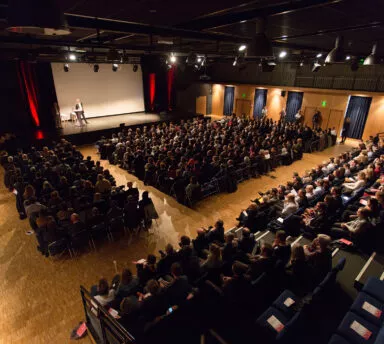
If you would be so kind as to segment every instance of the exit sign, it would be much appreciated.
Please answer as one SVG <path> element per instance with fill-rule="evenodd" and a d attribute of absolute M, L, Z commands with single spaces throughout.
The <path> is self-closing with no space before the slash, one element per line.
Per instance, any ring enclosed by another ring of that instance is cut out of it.
<path fill-rule="evenodd" d="M 246 94 L 244 92 L 242 95 L 242 98 L 246 98 Z"/>
<path fill-rule="evenodd" d="M 326 107 L 327 103 L 326 100 L 323 100 L 321 103 L 322 108 L 323 107 Z"/>

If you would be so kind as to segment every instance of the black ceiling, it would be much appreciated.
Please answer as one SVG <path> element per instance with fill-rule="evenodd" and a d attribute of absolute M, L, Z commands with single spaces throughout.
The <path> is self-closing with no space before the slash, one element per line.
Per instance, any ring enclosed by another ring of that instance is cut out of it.
<path fill-rule="evenodd" d="M 222 0 L 218 1 L 196 0 L 192 1 L 166 0 L 56 0 L 63 13 L 124 21 L 144 24 L 145 33 L 141 32 L 140 27 L 119 32 L 101 29 L 98 39 L 94 27 L 72 27 L 72 32 L 69 36 L 36 38 L 14 34 L 9 34 L 6 30 L 7 1 L 0 0 L 0 48 L 7 52 L 22 49 L 48 49 L 66 45 L 92 47 L 96 50 L 113 46 L 138 54 L 150 51 L 196 52 L 229 56 L 235 54 L 240 41 L 248 42 L 255 33 L 255 20 L 259 17 L 266 17 L 267 24 L 266 33 L 277 50 L 284 46 L 293 54 L 314 55 L 319 52 L 326 53 L 333 47 L 335 39 L 339 34 L 345 37 L 345 49 L 350 55 L 363 56 L 368 55 L 374 41 L 379 43 L 378 53 L 384 56 L 384 0 L 378 0 L 266 0 L 252 1 Z M 159 39 L 173 40 L 173 45 L 157 45 Z M 179 29 L 174 32 L 165 28 Z M 148 29 L 153 34 L 147 35 Z"/>

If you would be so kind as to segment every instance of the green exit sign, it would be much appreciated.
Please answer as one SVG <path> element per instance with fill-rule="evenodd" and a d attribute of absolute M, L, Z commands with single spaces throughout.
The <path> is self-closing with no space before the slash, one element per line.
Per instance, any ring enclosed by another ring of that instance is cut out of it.
<path fill-rule="evenodd" d="M 242 98 L 246 98 L 246 94 L 244 92 L 242 95 Z"/>
<path fill-rule="evenodd" d="M 326 107 L 327 103 L 326 99 L 325 101 L 324 99 L 321 103 L 322 108 L 323 107 Z"/>

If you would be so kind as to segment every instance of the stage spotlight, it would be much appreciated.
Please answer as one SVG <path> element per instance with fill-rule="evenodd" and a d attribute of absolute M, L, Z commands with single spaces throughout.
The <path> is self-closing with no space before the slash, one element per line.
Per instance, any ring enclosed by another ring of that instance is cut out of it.
<path fill-rule="evenodd" d="M 177 57 L 173 54 L 175 53 L 171 53 L 171 55 L 169 59 L 172 64 L 176 63 L 177 59 Z"/>
<path fill-rule="evenodd" d="M 339 63 L 343 62 L 344 53 L 343 46 L 343 38 L 342 36 L 338 36 L 336 39 L 335 43 L 335 47 L 330 51 L 325 60 L 325 63 L 330 64 L 335 63 Z"/>
<path fill-rule="evenodd" d="M 319 72 L 317 71 L 321 68 L 321 64 L 317 61 L 314 62 L 314 63 L 311 71 L 314 72 Z"/>
<path fill-rule="evenodd" d="M 233 62 L 233 66 L 236 66 L 237 64 L 237 59 L 238 59 L 236 56 Z"/>
<path fill-rule="evenodd" d="M 68 64 L 67 63 L 63 65 L 64 72 L 69 72 L 70 68 Z"/>
<path fill-rule="evenodd" d="M 318 53 L 316 56 L 317 58 L 321 58 L 322 57 L 322 53 Z"/>
<path fill-rule="evenodd" d="M 243 44 L 244 45 L 239 45 L 241 46 L 237 49 L 240 51 L 244 51 L 247 47 L 247 46 Z"/>
<path fill-rule="evenodd" d="M 375 43 L 372 48 L 372 51 L 370 55 L 366 57 L 363 63 L 363 65 L 374 65 L 379 63 L 379 60 L 376 54 L 377 47 L 377 43 Z"/>
<path fill-rule="evenodd" d="M 349 56 L 348 54 L 345 58 L 345 60 L 350 60 L 351 58 L 350 54 Z"/>
<path fill-rule="evenodd" d="M 198 56 L 197 61 L 199 64 L 202 60 L 202 58 L 200 57 L 199 58 Z"/>
<path fill-rule="evenodd" d="M 77 58 L 75 54 L 72 53 L 68 55 L 69 60 L 72 61 L 76 61 Z"/>
<path fill-rule="evenodd" d="M 279 58 L 283 58 L 287 56 L 287 52 L 283 50 L 283 51 L 280 52 L 279 57 Z"/>
<path fill-rule="evenodd" d="M 139 65 L 135 64 L 133 66 L 133 72 L 137 72 L 138 68 L 138 66 Z"/>
<path fill-rule="evenodd" d="M 115 72 L 118 70 L 119 65 L 115 63 L 113 64 L 112 65 L 112 71 Z"/>
<path fill-rule="evenodd" d="M 302 60 L 299 65 L 301 68 L 304 64 L 304 62 Z"/>

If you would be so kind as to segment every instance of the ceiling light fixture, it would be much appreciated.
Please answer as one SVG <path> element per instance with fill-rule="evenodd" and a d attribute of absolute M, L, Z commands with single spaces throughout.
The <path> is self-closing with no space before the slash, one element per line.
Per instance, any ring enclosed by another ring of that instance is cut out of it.
<path fill-rule="evenodd" d="M 177 58 L 172 51 L 170 58 L 169 59 L 172 64 L 176 63 L 177 59 Z"/>
<path fill-rule="evenodd" d="M 335 47 L 329 52 L 325 60 L 325 63 L 330 64 L 335 63 L 339 63 L 343 62 L 344 58 L 343 43 L 343 38 L 342 36 L 338 36 L 336 39 L 335 43 Z"/>
<path fill-rule="evenodd" d="M 304 62 L 302 60 L 299 65 L 301 68 L 304 64 Z"/>
<path fill-rule="evenodd" d="M 245 51 L 247 47 L 247 46 L 243 44 L 241 45 L 240 46 L 238 49 L 240 52 L 243 51 Z"/>
<path fill-rule="evenodd" d="M 233 66 L 236 66 L 237 64 L 237 59 L 238 59 L 236 56 L 233 62 Z"/>
<path fill-rule="evenodd" d="M 284 50 L 280 52 L 279 57 L 280 58 L 285 58 L 287 56 L 287 52 Z"/>
<path fill-rule="evenodd" d="M 314 63 L 311 71 L 314 72 L 318 72 L 321 67 L 321 64 L 317 61 L 314 62 Z"/>
<path fill-rule="evenodd" d="M 345 58 L 345 60 L 350 60 L 351 58 L 350 54 L 349 56 L 348 54 Z"/>
<path fill-rule="evenodd" d="M 318 53 L 316 56 L 317 58 L 321 58 L 322 57 L 322 53 Z"/>
<path fill-rule="evenodd" d="M 374 65 L 379 63 L 379 60 L 376 54 L 377 48 L 377 43 L 375 43 L 372 48 L 371 54 L 366 57 L 363 63 L 363 65 Z"/>
<path fill-rule="evenodd" d="M 112 65 L 112 71 L 115 72 L 118 70 L 119 65 L 115 63 L 113 64 Z"/>
<path fill-rule="evenodd" d="M 68 65 L 67 63 L 63 65 L 63 68 L 64 72 L 69 72 L 70 69 L 69 64 Z"/>
<path fill-rule="evenodd" d="M 75 54 L 71 53 L 68 55 L 69 60 L 72 61 L 76 61 L 77 58 Z"/>

